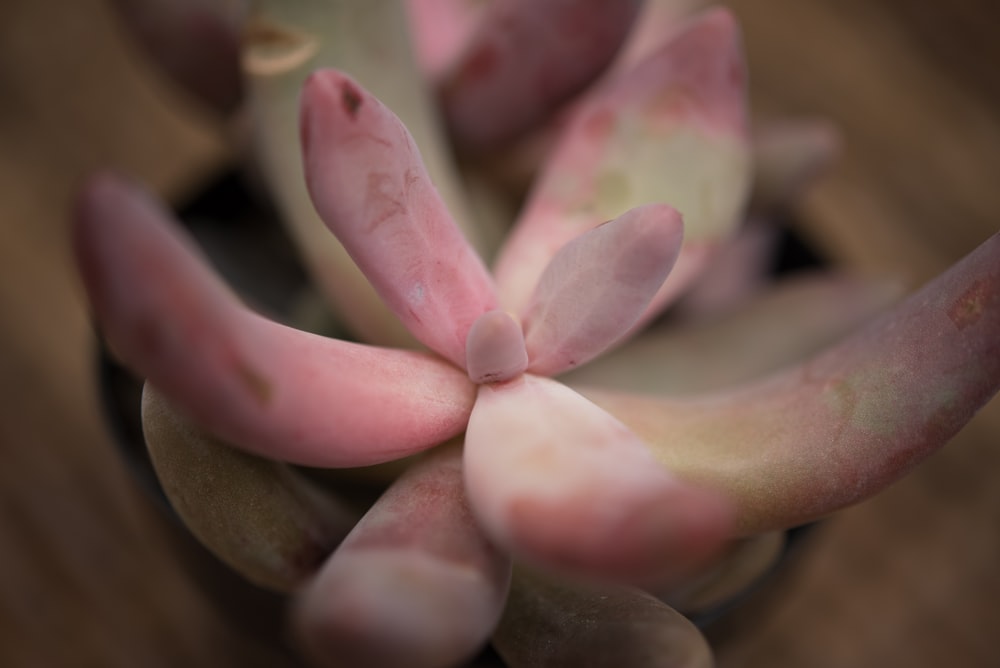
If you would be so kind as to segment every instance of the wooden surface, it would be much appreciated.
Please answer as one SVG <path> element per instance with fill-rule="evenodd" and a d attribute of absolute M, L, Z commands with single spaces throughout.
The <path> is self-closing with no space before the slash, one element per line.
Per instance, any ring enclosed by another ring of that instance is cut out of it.
<path fill-rule="evenodd" d="M 52 3 L 5 0 L 0 6 L 0 397 L 0 666 L 279 666 L 285 661 L 236 629 L 187 577 L 114 452 L 98 411 L 91 360 L 92 335 L 68 253 L 65 227 L 73 189 L 88 169 L 110 165 L 136 175 L 170 196 L 187 192 L 226 158 L 215 127 L 141 63 L 98 0 Z M 1000 50 L 992 35 L 1000 13 L 988 0 L 948 3 L 859 0 L 741 0 L 732 4 L 744 21 L 756 109 L 762 114 L 829 115 L 841 124 L 848 148 L 834 172 L 804 203 L 805 234 L 833 257 L 846 264 L 896 272 L 914 285 L 930 277 L 1000 228 L 1000 81 L 994 73 Z M 837 516 L 815 539 L 782 599 L 748 631 L 718 648 L 723 666 L 995 666 L 1000 617 L 1000 404 L 995 400 L 951 445 L 886 494 Z"/>

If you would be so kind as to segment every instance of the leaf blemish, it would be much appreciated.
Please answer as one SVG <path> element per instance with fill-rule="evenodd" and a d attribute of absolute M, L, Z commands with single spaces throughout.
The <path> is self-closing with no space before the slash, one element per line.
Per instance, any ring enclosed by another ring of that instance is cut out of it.
<path fill-rule="evenodd" d="M 273 395 L 273 387 L 269 380 L 260 373 L 246 364 L 245 362 L 237 361 L 235 367 L 237 375 L 242 384 L 259 403 L 263 405 L 269 404 Z"/>
<path fill-rule="evenodd" d="M 991 289 L 987 281 L 979 280 L 974 283 L 954 301 L 947 311 L 947 315 L 959 331 L 963 330 L 979 321 L 991 300 L 997 300 L 997 292 Z"/>
<path fill-rule="evenodd" d="M 344 81 L 341 85 L 341 99 L 344 109 L 351 118 L 355 119 L 363 101 L 361 94 L 353 85 Z"/>

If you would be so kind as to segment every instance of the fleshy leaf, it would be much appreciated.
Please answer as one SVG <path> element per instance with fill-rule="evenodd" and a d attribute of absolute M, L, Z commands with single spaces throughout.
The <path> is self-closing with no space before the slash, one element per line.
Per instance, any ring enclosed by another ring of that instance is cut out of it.
<path fill-rule="evenodd" d="M 623 42 L 642 3 L 638 0 L 495 0 L 489 4 L 461 55 L 440 83 L 442 103 L 449 127 L 461 147 L 474 150 L 488 149 L 510 140 L 538 123 L 556 107 L 589 83 L 608 65 Z"/>
<path fill-rule="evenodd" d="M 198 540 L 229 566 L 259 586 L 285 592 L 293 590 L 309 578 L 352 528 L 358 517 L 347 507 L 294 471 L 289 465 L 257 457 L 235 449 L 202 431 L 170 406 L 163 396 L 148 384 L 144 388 L 142 403 L 143 432 L 156 474 L 172 506 Z"/>
<path fill-rule="evenodd" d="M 523 317 L 530 372 L 540 375 L 554 375 L 587 362 L 601 353 L 629 332 L 660 288 L 677 258 L 683 236 L 683 225 L 676 211 L 666 205 L 647 205 L 627 212 L 618 218 L 587 232 L 564 246 L 555 254 L 542 275 Z"/>
<path fill-rule="evenodd" d="M 417 342 L 387 307 L 335 237 L 331 235 L 317 214 L 306 187 L 300 140 L 300 99 L 307 76 L 318 68 L 335 67 L 350 72 L 401 119 L 419 147 L 423 161 L 439 193 L 465 233 L 477 248 L 485 250 L 470 217 L 465 214 L 460 183 L 436 110 L 435 102 L 414 58 L 405 8 L 399 0 L 329 0 L 322 2 L 295 0 L 254 0 L 244 35 L 243 61 L 255 158 L 264 180 L 316 286 L 359 341 L 392 347 L 414 347 Z"/>
<path fill-rule="evenodd" d="M 900 296 L 901 288 L 894 284 L 835 274 L 807 274 L 779 282 L 738 308 L 694 321 L 651 327 L 623 346 L 604 355 L 584 367 L 560 377 L 561 381 L 576 387 L 588 385 L 608 389 L 661 394 L 691 394 L 719 390 L 756 379 L 816 354 L 873 319 Z"/>
<path fill-rule="evenodd" d="M 495 289 L 484 265 L 458 229 L 426 173 L 418 151 L 405 127 L 390 110 L 346 75 L 334 70 L 323 70 L 310 76 L 303 93 L 302 134 L 308 186 L 317 210 L 386 303 L 418 340 L 461 367 L 466 363 L 465 344 L 469 328 L 480 315 L 496 307 Z"/>
<path fill-rule="evenodd" d="M 586 390 L 587 396 L 622 420 L 651 444 L 661 462 L 684 479 L 724 491 L 736 501 L 740 531 L 747 534 L 800 524 L 861 500 L 882 490 L 952 438 L 1000 388 L 1000 233 L 894 309 L 836 347 L 804 363 L 765 380 L 724 393 L 683 401 Z"/>
<path fill-rule="evenodd" d="M 678 209 L 685 221 L 685 243 L 674 269 L 643 318 L 644 322 L 684 290 L 703 269 L 716 245 L 737 228 L 749 188 L 751 161 L 747 135 L 745 76 L 738 29 L 728 10 L 718 9 L 703 14 L 647 61 L 589 94 L 574 110 L 524 210 L 494 265 L 504 309 L 520 313 L 551 256 L 569 240 L 630 208 L 663 201 Z"/>
<path fill-rule="evenodd" d="M 77 259 L 98 321 L 113 350 L 138 374 L 147 377 L 176 405 L 207 430 L 235 446 L 267 457 L 314 466 L 360 466 L 394 459 L 431 447 L 459 433 L 464 428 L 475 393 L 466 375 L 442 360 L 421 353 L 376 348 L 319 337 L 274 323 L 246 309 L 206 265 L 187 238 L 170 223 L 169 215 L 143 192 L 112 176 L 93 178 L 81 199 L 74 230 Z"/>
<path fill-rule="evenodd" d="M 501 614 L 510 578 L 510 560 L 483 537 L 469 509 L 463 488 L 460 448 L 448 448 L 412 468 L 372 507 L 301 595 L 296 616 L 297 633 L 318 665 L 437 667 L 454 666 L 484 645 Z"/>
<path fill-rule="evenodd" d="M 560 582 L 520 568 L 515 571 L 507 606 L 493 640 L 495 648 L 508 665 L 529 668 L 620 668 L 712 668 L 712 653 L 705 638 L 691 622 L 676 611 L 647 593 L 630 587 Z"/>
<path fill-rule="evenodd" d="M 708 557 L 728 535 L 731 510 L 723 498 L 713 492 L 680 482 L 655 460 L 642 441 L 624 425 L 570 389 L 554 381 L 526 374 L 506 384 L 482 385 L 467 430 L 465 453 L 466 486 L 474 512 L 489 535 L 519 558 L 543 568 L 636 582 L 659 581 L 673 578 Z"/>
<path fill-rule="evenodd" d="M 508 381 L 526 370 L 528 358 L 521 326 L 506 312 L 495 310 L 484 314 L 475 322 L 469 332 L 467 343 L 467 368 L 470 379 L 476 383 Z"/>

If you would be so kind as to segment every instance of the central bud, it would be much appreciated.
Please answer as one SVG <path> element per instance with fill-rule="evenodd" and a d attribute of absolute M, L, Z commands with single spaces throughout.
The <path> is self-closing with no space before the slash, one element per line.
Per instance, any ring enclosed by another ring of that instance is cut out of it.
<path fill-rule="evenodd" d="M 482 314 L 471 326 L 466 339 L 466 368 L 470 379 L 477 384 L 501 382 L 512 379 L 525 371 L 528 363 L 528 359 L 522 327 L 505 311 L 497 309 Z"/>

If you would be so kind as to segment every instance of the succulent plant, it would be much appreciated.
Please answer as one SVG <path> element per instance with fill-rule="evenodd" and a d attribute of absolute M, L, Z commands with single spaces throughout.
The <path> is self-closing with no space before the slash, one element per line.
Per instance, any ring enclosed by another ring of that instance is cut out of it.
<path fill-rule="evenodd" d="M 810 121 L 749 130 L 738 28 L 729 12 L 717 8 L 687 18 L 690 2 L 597 0 L 461 0 L 256 2 L 247 14 L 230 2 L 121 2 L 137 31 L 183 83 L 221 110 L 245 100 L 259 166 L 319 288 L 354 341 L 309 333 L 254 312 L 220 280 L 164 207 L 125 178 L 98 174 L 84 189 L 75 219 L 75 252 L 96 320 L 115 354 L 145 379 L 143 422 L 150 454 L 168 497 L 193 534 L 232 567 L 259 585 L 295 593 L 294 625 L 305 653 L 318 665 L 450 666 L 471 658 L 489 639 L 509 665 L 710 666 L 709 646 L 684 614 L 709 608 L 756 578 L 780 553 L 783 531 L 878 493 L 950 439 L 1000 387 L 1000 234 L 913 295 L 877 316 L 895 297 L 884 285 L 831 274 L 765 284 L 762 271 L 771 237 L 767 214 L 793 196 L 832 149 L 830 129 Z M 371 467 L 387 488 L 372 504 L 351 497 L 335 476 L 320 481 L 314 470 Z M 529 178 L 532 188 L 503 241 L 495 224 Z M 186 43 L 194 26 L 221 39 Z"/>

